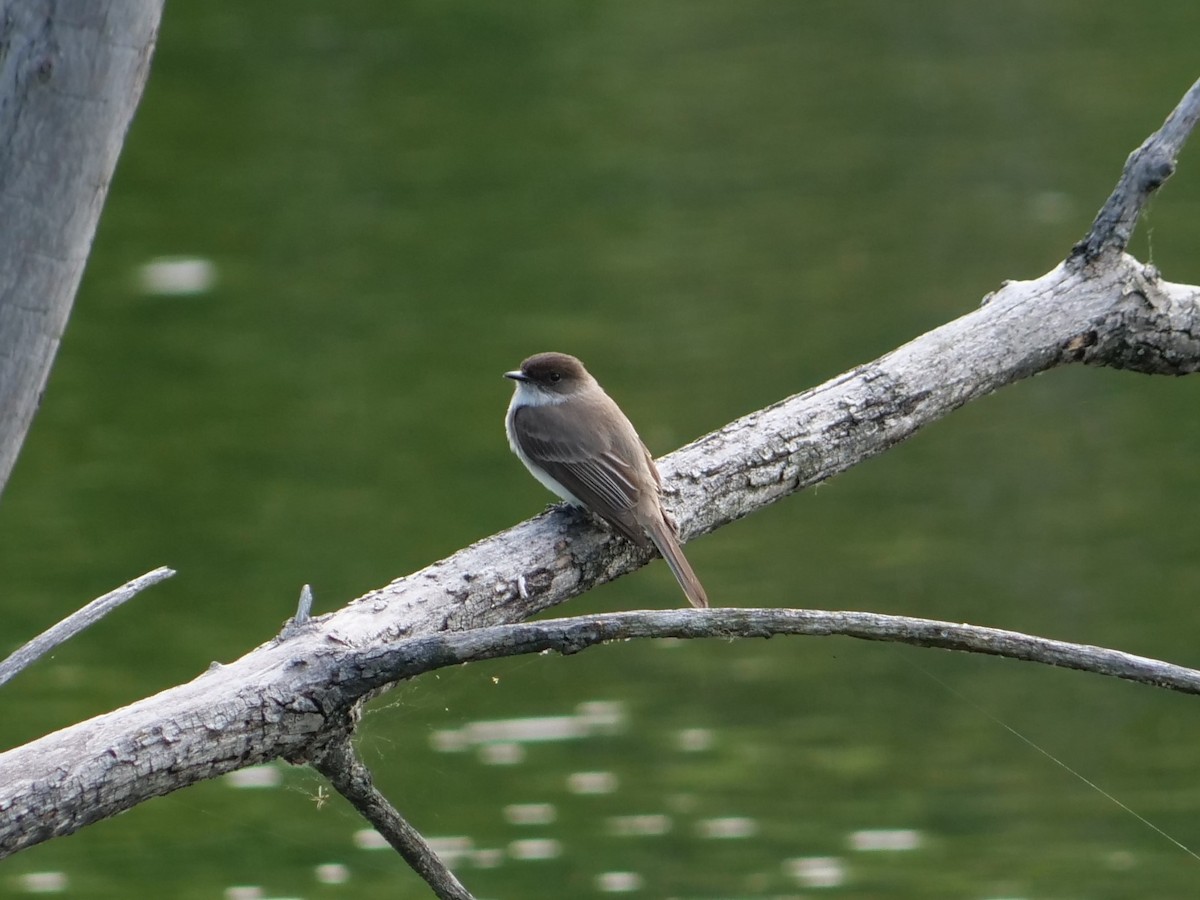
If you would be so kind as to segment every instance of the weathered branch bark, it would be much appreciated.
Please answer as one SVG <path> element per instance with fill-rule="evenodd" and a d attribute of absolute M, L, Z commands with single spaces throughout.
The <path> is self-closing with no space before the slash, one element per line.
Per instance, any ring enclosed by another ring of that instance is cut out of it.
<path fill-rule="evenodd" d="M 901 643 L 913 646 L 985 654 L 1099 674 L 1191 694 L 1200 694 L 1200 671 L 1110 649 L 1047 639 L 1005 630 L 917 618 L 845 611 L 740 608 L 736 609 L 643 611 L 541 621 L 414 638 L 351 654 L 358 660 L 343 670 L 357 672 L 363 679 L 362 690 L 447 667 L 502 657 L 553 651 L 566 655 L 606 642 L 651 638 L 765 638 L 782 635 L 843 636 L 865 640 Z"/>
<path fill-rule="evenodd" d="M 1200 672 L 1120 652 L 967 625 L 864 613 L 761 609 L 716 609 L 628 613 L 492 627 L 355 646 L 336 639 L 325 629 L 309 626 L 294 638 L 263 647 L 228 666 L 216 666 L 195 680 L 109 714 L 70 727 L 0 755 L 0 857 L 118 813 L 142 801 L 232 770 L 282 756 L 294 762 L 326 760 L 354 730 L 359 700 L 380 687 L 436 669 L 473 661 L 552 650 L 569 654 L 600 643 L 642 637 L 766 637 L 776 634 L 838 635 L 984 653 L 1113 676 L 1188 693 L 1200 693 Z"/>
<path fill-rule="evenodd" d="M 96 599 L 19 648 L 0 663 L 0 686 L 37 660 L 91 625 L 147 588 L 172 576 L 176 572 L 166 567 L 159 567 Z"/>
<path fill-rule="evenodd" d="M 369 769 L 363 764 L 347 737 L 327 746 L 320 756 L 312 760 L 312 765 L 328 779 L 399 853 L 426 882 L 440 900 L 474 900 L 472 896 L 444 864 L 421 834 L 412 827 L 375 787 Z"/>
<path fill-rule="evenodd" d="M 71 309 L 122 143 L 145 84 L 161 14 L 162 0 L 132 0 L 116 4 L 82 0 L 9 0 L 0 3 L 0 489 L 4 487 L 36 410 Z"/>
<path fill-rule="evenodd" d="M 1087 236 L 1074 247 L 1070 259 L 1073 264 L 1091 263 L 1106 251 L 1117 253 L 1124 252 L 1142 210 L 1150 195 L 1174 173 L 1177 156 L 1200 118 L 1200 81 L 1196 81 L 1161 127 L 1128 157 L 1118 184 L 1097 215 Z"/>

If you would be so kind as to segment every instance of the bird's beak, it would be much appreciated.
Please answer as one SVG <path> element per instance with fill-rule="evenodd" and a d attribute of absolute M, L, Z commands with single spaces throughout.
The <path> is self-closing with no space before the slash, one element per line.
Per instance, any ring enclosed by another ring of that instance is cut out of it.
<path fill-rule="evenodd" d="M 504 373 L 504 377 L 520 382 L 525 382 L 529 380 L 525 374 L 519 370 L 515 370 Z"/>

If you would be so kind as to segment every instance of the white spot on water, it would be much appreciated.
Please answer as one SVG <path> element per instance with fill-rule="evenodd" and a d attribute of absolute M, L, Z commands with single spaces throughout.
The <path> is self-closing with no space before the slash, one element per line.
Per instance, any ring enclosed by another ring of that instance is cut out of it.
<path fill-rule="evenodd" d="M 329 863 L 316 866 L 314 872 L 316 880 L 321 884 L 338 885 L 346 883 L 350 877 L 350 871 L 348 867 L 339 863 Z"/>
<path fill-rule="evenodd" d="M 670 831 L 672 827 L 672 821 L 668 816 L 660 814 L 642 814 L 610 817 L 607 821 L 609 833 L 620 836 L 660 836 Z"/>
<path fill-rule="evenodd" d="M 625 893 L 641 890 L 643 886 L 643 879 L 639 874 L 631 872 L 600 872 L 595 881 L 597 890 L 604 893 Z"/>
<path fill-rule="evenodd" d="M 712 839 L 742 839 L 754 836 L 758 829 L 757 823 L 753 819 L 746 817 L 721 817 L 703 820 L 697 822 L 697 829 L 701 837 Z"/>
<path fill-rule="evenodd" d="M 20 876 L 17 881 L 20 889 L 29 893 L 58 893 L 64 891 L 68 888 L 69 882 L 67 875 L 63 872 L 57 871 L 28 872 Z"/>
<path fill-rule="evenodd" d="M 155 295 L 174 296 L 196 295 L 207 292 L 215 286 L 217 275 L 216 266 L 211 260 L 195 257 L 174 256 L 155 258 L 143 264 L 138 270 L 138 283 L 143 293 Z"/>
<path fill-rule="evenodd" d="M 228 773 L 225 777 L 225 782 L 231 787 L 241 789 L 277 788 L 282 782 L 282 773 L 276 766 L 268 764 L 248 767 Z"/>
<path fill-rule="evenodd" d="M 517 825 L 545 825 L 554 822 L 556 818 L 556 808 L 550 803 L 530 803 L 528 804 L 512 804 L 505 806 L 503 812 L 505 820 L 510 824 Z"/>
<path fill-rule="evenodd" d="M 360 829 L 353 834 L 353 843 L 358 849 L 371 850 L 388 848 L 390 846 L 385 837 L 373 829 Z"/>
<path fill-rule="evenodd" d="M 842 861 L 835 857 L 804 857 L 786 860 L 783 865 L 784 871 L 803 886 L 811 888 L 829 888 L 841 886 L 846 881 L 846 871 Z"/>
<path fill-rule="evenodd" d="M 488 765 L 514 765 L 523 761 L 525 757 L 525 751 L 522 745 L 515 743 L 492 743 L 482 745 L 479 749 L 480 761 Z"/>
<path fill-rule="evenodd" d="M 561 843 L 554 839 L 526 839 L 511 842 L 508 849 L 509 854 L 513 859 L 531 861 L 553 859 L 561 855 Z"/>
<path fill-rule="evenodd" d="M 679 732 L 677 738 L 677 744 L 680 750 L 686 752 L 700 752 L 710 749 L 715 742 L 715 735 L 712 730 L 704 728 L 688 728 Z"/>
<path fill-rule="evenodd" d="M 577 772 L 568 776 L 567 783 L 567 790 L 575 794 L 591 795 L 608 794 L 616 791 L 619 783 L 618 777 L 614 773 L 608 772 Z"/>
<path fill-rule="evenodd" d="M 922 843 L 921 833 L 914 829 L 868 829 L 852 832 L 849 837 L 850 848 L 857 851 L 911 851 L 919 848 Z"/>

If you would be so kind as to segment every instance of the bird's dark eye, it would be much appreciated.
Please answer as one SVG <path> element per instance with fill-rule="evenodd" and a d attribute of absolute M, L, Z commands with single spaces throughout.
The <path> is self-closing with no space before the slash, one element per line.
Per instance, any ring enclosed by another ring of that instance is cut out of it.
<path fill-rule="evenodd" d="M 549 376 L 549 380 L 553 383 L 558 383 L 561 379 L 561 374 L 557 372 L 552 372 Z"/>

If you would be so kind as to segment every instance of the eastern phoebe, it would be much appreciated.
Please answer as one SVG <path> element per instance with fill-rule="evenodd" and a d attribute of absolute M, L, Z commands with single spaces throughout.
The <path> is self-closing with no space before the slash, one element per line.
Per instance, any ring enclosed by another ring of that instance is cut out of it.
<path fill-rule="evenodd" d="M 661 480 L 653 459 L 629 420 L 575 356 L 547 351 L 525 359 L 518 370 L 504 373 L 517 384 L 506 415 L 506 432 L 512 450 L 538 481 L 559 497 L 600 517 L 624 537 L 643 549 L 653 543 L 668 564 L 693 607 L 708 607 L 707 595 L 680 548 L 673 522 L 665 515 L 661 500 Z"/>

